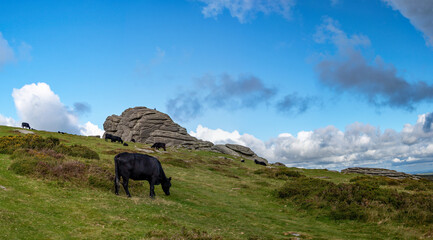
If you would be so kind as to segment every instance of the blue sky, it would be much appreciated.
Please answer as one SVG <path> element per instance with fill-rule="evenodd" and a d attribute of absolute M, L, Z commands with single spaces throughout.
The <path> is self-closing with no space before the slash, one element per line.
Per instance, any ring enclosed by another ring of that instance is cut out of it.
<path fill-rule="evenodd" d="M 433 97 L 433 2 L 428 0 L 411 1 L 397 0 L 334 0 L 312 1 L 288 0 L 175 0 L 167 1 L 1 1 L 0 6 L 0 125 L 16 125 L 22 121 L 28 121 L 38 128 L 55 131 L 60 130 L 85 134 L 99 133 L 106 116 L 117 114 L 130 107 L 144 106 L 166 112 L 177 122 L 197 137 L 220 143 L 231 142 L 246 145 L 272 161 L 281 161 L 291 166 L 339 169 L 350 166 L 374 166 L 406 171 L 433 170 L 433 145 L 429 119 Z M 393 131 L 391 144 L 384 136 Z"/>

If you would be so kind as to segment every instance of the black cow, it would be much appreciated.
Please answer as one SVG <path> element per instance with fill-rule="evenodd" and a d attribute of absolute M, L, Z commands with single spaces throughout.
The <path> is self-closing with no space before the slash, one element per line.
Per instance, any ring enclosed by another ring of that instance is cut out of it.
<path fill-rule="evenodd" d="M 30 125 L 28 125 L 30 124 L 26 122 L 22 122 L 22 128 L 26 128 L 31 129 Z"/>
<path fill-rule="evenodd" d="M 127 146 L 129 145 L 125 142 L 124 144 L 123 142 L 123 146 Z"/>
<path fill-rule="evenodd" d="M 266 163 L 262 161 L 258 161 L 256 158 L 254 161 L 255 163 L 260 165 L 267 166 L 267 164 Z"/>
<path fill-rule="evenodd" d="M 113 134 L 105 134 L 105 140 L 110 139 L 112 143 L 113 142 L 119 142 L 123 144 L 123 141 L 120 137 L 112 135 Z"/>
<path fill-rule="evenodd" d="M 166 195 L 170 195 L 169 190 L 171 186 L 171 177 L 167 178 L 159 161 L 159 160 L 154 157 L 148 155 L 136 153 L 131 153 L 125 152 L 119 154 L 114 157 L 115 167 L 115 178 L 114 182 L 115 188 L 115 194 L 118 195 L 118 191 L 120 179 L 121 176 L 123 180 L 122 184 L 126 193 L 128 197 L 132 197 L 131 196 L 128 189 L 128 183 L 129 179 L 138 180 L 147 180 L 150 185 L 150 197 L 154 198 L 155 194 L 154 189 L 154 185 L 158 185 L 161 184 L 163 190 Z"/>
<path fill-rule="evenodd" d="M 158 150 L 161 148 L 165 149 L 163 150 L 166 151 L 166 147 L 165 143 L 157 142 L 158 143 L 154 143 L 151 147 L 152 148 L 156 148 Z"/>

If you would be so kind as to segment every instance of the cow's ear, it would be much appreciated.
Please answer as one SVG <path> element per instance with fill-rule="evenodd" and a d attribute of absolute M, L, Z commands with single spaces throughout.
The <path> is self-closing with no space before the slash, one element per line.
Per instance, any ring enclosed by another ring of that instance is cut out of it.
<path fill-rule="evenodd" d="M 171 181 L 172 178 L 170 176 L 168 180 Z"/>

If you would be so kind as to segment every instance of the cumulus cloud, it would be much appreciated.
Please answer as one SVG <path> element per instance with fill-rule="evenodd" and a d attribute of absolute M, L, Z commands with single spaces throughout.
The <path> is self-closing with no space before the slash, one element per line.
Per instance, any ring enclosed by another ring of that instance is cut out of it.
<path fill-rule="evenodd" d="M 0 68 L 5 64 L 11 62 L 15 60 L 15 55 L 13 50 L 6 39 L 4 39 L 2 34 L 0 31 Z"/>
<path fill-rule="evenodd" d="M 424 127 L 432 113 L 418 115 L 418 121 L 414 124 L 406 124 L 400 132 L 390 129 L 382 131 L 377 127 L 357 122 L 347 126 L 344 132 L 332 126 L 328 126 L 311 131 L 301 131 L 295 136 L 288 133 L 283 133 L 278 136 L 267 141 L 263 141 L 249 134 L 240 134 L 236 131 L 230 132 L 219 129 L 213 130 L 200 125 L 190 134 L 200 139 L 211 141 L 217 144 L 234 143 L 250 147 L 255 152 L 273 162 L 281 162 L 289 166 L 309 168 L 316 168 L 341 169 L 356 166 L 368 166 L 405 169 L 403 168 L 418 164 L 433 163 L 433 131 L 424 131 Z"/>
<path fill-rule="evenodd" d="M 61 102 L 59 96 L 54 93 L 48 84 L 44 83 L 34 83 L 23 86 L 21 89 L 13 89 L 12 95 L 18 115 L 22 121 L 27 122 L 34 128 L 40 130 L 45 130 L 57 132 L 58 131 L 66 132 L 74 134 L 93 135 L 100 135 L 102 130 L 96 130 L 97 126 L 92 124 L 89 122 L 83 125 L 79 125 L 78 116 L 73 111 L 69 111 L 67 107 Z"/>
<path fill-rule="evenodd" d="M 362 54 L 362 49 L 370 46 L 370 40 L 365 35 L 354 35 L 350 36 L 340 29 L 338 22 L 328 17 L 324 19 L 323 24 L 318 27 L 315 37 L 316 42 L 321 43 L 332 43 L 337 49 L 337 53 L 333 56 L 327 56 L 317 64 L 316 68 L 320 81 L 325 85 L 340 92 L 350 92 L 355 93 L 365 98 L 371 103 L 377 106 L 387 106 L 409 110 L 413 110 L 416 104 L 425 101 L 431 101 L 433 98 L 433 87 L 425 82 L 421 81 L 415 82 L 410 82 L 398 75 L 397 70 L 392 64 L 385 63 L 381 57 L 377 56 L 373 59 L 368 59 Z"/>
<path fill-rule="evenodd" d="M 299 114 L 303 113 L 308 110 L 312 106 L 317 104 L 318 100 L 317 98 L 313 97 L 306 97 L 300 96 L 296 93 L 292 93 L 287 95 L 281 100 L 277 103 L 276 107 L 278 111 L 285 113 L 292 114 Z"/>
<path fill-rule="evenodd" d="M 181 93 L 175 97 L 168 100 L 166 105 L 168 113 L 172 116 L 181 121 L 185 122 L 198 116 L 202 113 L 204 107 L 202 101 L 199 96 L 195 93 L 191 92 Z"/>
<path fill-rule="evenodd" d="M 94 124 L 89 121 L 83 125 L 80 125 L 80 134 L 86 136 L 94 136 L 98 135 L 101 137 L 103 136 L 104 132 L 105 131 L 101 129 L 96 125 Z"/>
<path fill-rule="evenodd" d="M 79 115 L 91 112 L 91 108 L 89 104 L 84 102 L 76 102 L 78 103 L 74 103 L 74 106 L 73 111 L 77 114 Z"/>
<path fill-rule="evenodd" d="M 427 45 L 433 48 L 433 1 L 429 0 L 414 0 L 410 1 L 406 0 L 382 0 L 391 6 L 394 10 L 399 11 L 402 15 L 408 19 L 414 27 L 423 33 Z"/>
<path fill-rule="evenodd" d="M 226 74 L 219 77 L 208 75 L 198 78 L 192 91 L 182 92 L 178 93 L 178 95 L 168 100 L 166 106 L 169 114 L 182 121 L 186 121 L 197 116 L 203 112 L 205 108 L 209 107 L 216 108 L 225 108 L 233 110 L 244 108 L 254 108 L 259 104 L 268 102 L 276 93 L 276 89 L 265 86 L 263 82 L 258 78 L 254 76 L 241 76 L 236 79 Z"/>
<path fill-rule="evenodd" d="M 18 127 L 18 122 L 16 122 L 13 118 L 9 117 L 6 117 L 0 114 L 0 125 L 16 127 Z"/>
<path fill-rule="evenodd" d="M 222 13 L 226 9 L 230 12 L 231 16 L 236 18 L 242 23 L 248 22 L 250 19 L 254 18 L 257 13 L 262 13 L 267 14 L 276 13 L 282 16 L 287 19 L 291 18 L 292 9 L 295 4 L 295 0 L 199 0 L 207 5 L 202 9 L 202 13 L 206 18 L 211 17 L 215 17 Z"/>

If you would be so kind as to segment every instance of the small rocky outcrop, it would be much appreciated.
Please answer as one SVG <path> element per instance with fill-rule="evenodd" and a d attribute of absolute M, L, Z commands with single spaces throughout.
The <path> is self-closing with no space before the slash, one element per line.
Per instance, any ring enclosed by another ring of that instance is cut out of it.
<path fill-rule="evenodd" d="M 121 137 L 123 141 L 131 142 L 132 141 L 148 144 L 152 144 L 156 142 L 161 142 L 166 144 L 166 146 L 178 146 L 194 150 L 207 150 L 258 161 L 268 164 L 267 160 L 256 155 L 250 148 L 243 146 L 234 144 L 214 145 L 212 142 L 200 140 L 188 134 L 185 128 L 182 127 L 173 121 L 170 116 L 154 109 L 150 109 L 146 107 L 127 108 L 120 116 L 112 115 L 107 118 L 103 125 L 106 134 L 111 134 L 115 136 Z"/>
<path fill-rule="evenodd" d="M 233 144 L 227 144 L 223 145 L 215 145 L 210 149 L 216 152 L 218 152 L 230 155 L 244 158 L 249 159 L 254 161 L 255 160 L 259 162 L 265 163 L 267 166 L 268 162 L 266 159 L 265 159 L 257 155 L 249 148 L 241 145 Z"/>
<path fill-rule="evenodd" d="M 364 174 L 369 175 L 382 176 L 399 179 L 408 178 L 416 178 L 416 177 L 410 174 L 405 173 L 401 172 L 398 172 L 394 170 L 385 169 L 381 168 L 372 168 L 352 167 L 354 168 L 349 168 L 341 170 L 341 173 L 353 173 Z"/>

